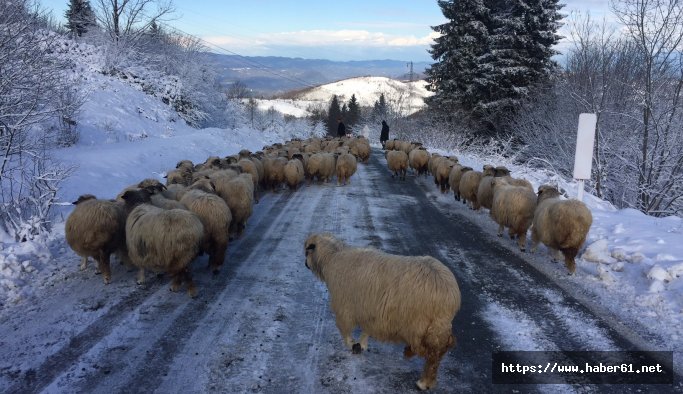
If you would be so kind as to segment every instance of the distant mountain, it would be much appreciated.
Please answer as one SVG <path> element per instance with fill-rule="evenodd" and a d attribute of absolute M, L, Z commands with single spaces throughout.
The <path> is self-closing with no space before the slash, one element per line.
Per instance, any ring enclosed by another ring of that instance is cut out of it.
<path fill-rule="evenodd" d="M 360 106 L 372 107 L 383 92 L 386 102 L 393 110 L 409 115 L 425 107 L 424 99 L 433 93 L 426 90 L 424 80 L 415 81 L 411 83 L 384 77 L 356 77 L 314 87 L 292 91 L 276 96 L 272 99 L 257 100 L 260 109 L 265 110 L 272 108 L 282 113 L 297 117 L 307 116 L 309 108 L 322 107 L 326 109 L 333 95 L 337 95 L 341 101 L 346 102 L 355 94 Z"/>
<path fill-rule="evenodd" d="M 320 85 L 344 79 L 362 76 L 381 76 L 409 80 L 409 74 L 408 61 L 386 60 L 352 61 L 343 62 L 318 59 L 310 59 L 279 57 L 246 57 L 234 55 L 208 54 L 210 58 L 220 71 L 222 84 L 228 85 L 238 80 L 244 83 L 258 95 L 270 96 L 278 93 Z M 424 70 L 431 64 L 426 62 L 414 62 L 413 67 L 413 80 L 424 79 Z"/>

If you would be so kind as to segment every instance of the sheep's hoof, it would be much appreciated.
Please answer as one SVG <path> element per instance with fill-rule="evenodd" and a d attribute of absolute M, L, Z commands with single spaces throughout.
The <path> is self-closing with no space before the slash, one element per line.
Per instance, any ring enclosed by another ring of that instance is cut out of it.
<path fill-rule="evenodd" d="M 190 287 L 188 290 L 188 295 L 192 298 L 196 298 L 197 295 L 197 291 L 195 287 Z"/>
<path fill-rule="evenodd" d="M 414 356 L 415 354 L 412 350 L 410 346 L 406 346 L 404 349 L 404 357 L 406 358 L 410 358 Z"/>
<path fill-rule="evenodd" d="M 526 252 L 526 248 L 522 247 L 520 249 L 521 252 Z"/>
<path fill-rule="evenodd" d="M 502 237 L 502 233 L 498 233 L 497 235 L 498 237 Z"/>
<path fill-rule="evenodd" d="M 104 284 L 106 285 L 110 284 L 111 280 L 111 278 L 106 276 L 104 278 Z"/>
<path fill-rule="evenodd" d="M 416 382 L 416 383 L 419 389 L 425 391 L 423 390 L 427 390 L 433 387 L 433 384 L 431 385 L 427 383 L 422 379 L 421 379 Z"/>
<path fill-rule="evenodd" d="M 354 343 L 352 347 L 352 353 L 355 354 L 360 354 L 362 353 L 362 349 L 360 343 Z"/>
<path fill-rule="evenodd" d="M 212 274 L 214 275 L 218 275 L 220 273 L 220 269 L 219 268 L 215 268 L 212 270 Z"/>
<path fill-rule="evenodd" d="M 179 290 L 180 286 L 179 284 L 173 284 L 169 287 L 169 291 L 173 292 L 177 292 Z"/>

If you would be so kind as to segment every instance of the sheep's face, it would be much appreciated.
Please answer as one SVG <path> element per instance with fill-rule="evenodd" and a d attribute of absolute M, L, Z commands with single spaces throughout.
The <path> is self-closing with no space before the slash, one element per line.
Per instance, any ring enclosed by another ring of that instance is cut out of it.
<path fill-rule="evenodd" d="M 537 204 L 546 199 L 557 197 L 561 195 L 557 188 L 554 187 L 549 185 L 542 185 L 538 187 L 538 191 Z"/>
<path fill-rule="evenodd" d="M 75 201 L 71 203 L 74 205 L 77 205 L 85 201 L 97 199 L 96 198 L 94 195 L 90 194 L 86 194 L 78 197 L 79 198 Z"/>

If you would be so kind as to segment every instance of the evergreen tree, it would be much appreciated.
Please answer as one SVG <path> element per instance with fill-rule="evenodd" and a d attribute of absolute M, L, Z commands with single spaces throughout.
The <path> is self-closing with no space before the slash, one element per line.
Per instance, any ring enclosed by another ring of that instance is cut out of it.
<path fill-rule="evenodd" d="M 329 107 L 326 125 L 327 130 L 329 135 L 337 136 L 338 119 L 342 118 L 342 113 L 337 95 L 333 95 Z"/>
<path fill-rule="evenodd" d="M 478 92 L 483 92 L 475 104 L 475 112 L 498 115 L 514 113 L 529 96 L 535 86 L 542 82 L 546 81 L 555 64 L 550 58 L 556 53 L 552 48 L 560 39 L 556 32 L 560 25 L 561 16 L 558 11 L 562 7 L 557 0 L 506 0 L 495 2 L 495 11 L 492 15 L 490 36 L 491 50 L 478 60 L 478 77 L 475 82 Z"/>
<path fill-rule="evenodd" d="M 547 78 L 554 66 L 551 56 L 555 53 L 551 48 L 560 38 L 556 33 L 562 17 L 559 13 L 561 6 L 557 0 L 440 0 L 439 4 L 448 22 L 432 28 L 441 34 L 432 46 L 430 53 L 436 62 L 427 71 L 428 88 L 436 93 L 427 102 L 431 108 L 449 111 L 461 109 L 481 118 L 487 117 L 495 129 L 495 120 L 506 114 L 513 113 L 529 95 L 532 89 Z"/>
<path fill-rule="evenodd" d="M 70 0 L 68 8 L 65 14 L 67 22 L 65 27 L 72 35 L 80 37 L 92 27 L 96 26 L 96 17 L 94 12 L 92 9 L 88 0 Z"/>
<path fill-rule="evenodd" d="M 345 117 L 346 121 L 346 125 L 351 127 L 356 124 L 357 124 L 360 119 L 361 115 L 361 111 L 360 106 L 354 93 L 348 103 L 348 109 L 347 113 Z"/>
<path fill-rule="evenodd" d="M 372 115 L 377 118 L 384 120 L 387 118 L 388 110 L 388 109 L 384 93 L 381 93 L 379 99 L 375 101 L 374 105 L 373 106 L 373 110 Z"/>

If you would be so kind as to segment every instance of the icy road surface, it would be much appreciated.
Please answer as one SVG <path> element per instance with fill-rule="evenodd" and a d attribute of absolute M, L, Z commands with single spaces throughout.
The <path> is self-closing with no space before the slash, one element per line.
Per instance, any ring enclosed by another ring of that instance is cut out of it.
<path fill-rule="evenodd" d="M 353 245 L 370 245 L 396 254 L 433 255 L 453 270 L 462 290 L 463 305 L 453 324 L 458 346 L 444 356 L 435 393 L 511 391 L 536 392 L 637 392 L 634 386 L 591 386 L 551 385 L 499 386 L 491 383 L 491 352 L 498 350 L 607 350 L 644 349 L 649 345 L 631 329 L 562 285 L 562 274 L 549 279 L 524 260 L 545 258 L 544 252 L 533 256 L 518 253 L 512 240 L 496 237 L 486 214 L 469 212 L 460 203 L 443 202 L 430 179 L 410 176 L 405 182 L 391 178 L 381 153 L 375 150 L 369 164 L 360 166 L 350 185 L 339 187 L 334 183 L 302 187 L 298 192 L 283 191 L 262 196 L 242 238 L 229 244 L 227 261 L 218 277 L 208 273 L 206 255 L 194 263 L 193 269 L 200 295 L 192 301 L 185 293 L 170 293 L 168 278 L 149 276 L 145 287 L 135 285 L 135 274 L 114 263 L 111 285 L 104 286 L 92 263 L 86 271 L 78 271 L 78 259 L 68 248 L 57 258 L 73 262 L 70 269 L 44 287 L 36 302 L 4 311 L 0 323 L 0 386 L 5 393 L 57 392 L 82 393 L 205 393 L 259 392 L 270 393 L 398 393 L 414 391 L 424 362 L 417 357 L 406 361 L 402 356 L 403 345 L 371 342 L 369 351 L 356 356 L 344 348 L 329 308 L 327 290 L 304 266 L 303 242 L 311 232 L 329 231 Z M 649 392 L 670 392 L 681 386 L 639 387 Z"/>

